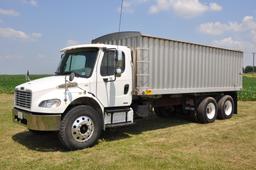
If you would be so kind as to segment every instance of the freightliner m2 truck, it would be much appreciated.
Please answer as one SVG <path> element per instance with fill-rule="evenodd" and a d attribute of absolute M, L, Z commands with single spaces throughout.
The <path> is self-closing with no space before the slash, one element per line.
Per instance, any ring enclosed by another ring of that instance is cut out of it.
<path fill-rule="evenodd" d="M 102 36 L 93 40 L 91 44 L 84 44 L 67 47 L 61 50 L 62 58 L 55 75 L 27 82 L 16 87 L 13 112 L 13 121 L 26 126 L 31 132 L 38 133 L 45 131 L 57 131 L 60 141 L 66 148 L 71 150 L 89 147 L 95 144 L 100 136 L 101 132 L 107 128 L 133 124 L 136 118 L 145 118 L 153 112 L 159 116 L 166 117 L 171 113 L 180 111 L 191 114 L 195 120 L 201 123 L 213 123 L 216 118 L 223 119 L 228 119 L 237 113 L 237 93 L 242 87 L 242 70 L 243 52 L 227 49 L 145 35 L 138 32 L 119 32 Z"/>

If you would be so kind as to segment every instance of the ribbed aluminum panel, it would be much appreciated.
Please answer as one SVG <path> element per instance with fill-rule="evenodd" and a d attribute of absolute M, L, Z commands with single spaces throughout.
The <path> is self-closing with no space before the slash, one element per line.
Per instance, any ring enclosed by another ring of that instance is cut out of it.
<path fill-rule="evenodd" d="M 196 44 L 185 42 L 166 39 L 144 35 L 138 32 L 122 32 L 120 33 L 115 33 L 106 35 L 93 40 L 92 43 L 100 43 L 120 45 L 124 45 L 130 47 L 133 51 L 135 62 L 136 60 L 134 71 L 134 80 L 136 83 L 133 90 L 139 94 L 143 94 L 147 90 L 152 90 L 152 94 L 166 94 L 189 93 L 211 92 L 228 91 L 239 91 L 242 87 L 242 78 L 241 74 L 242 70 L 243 52 L 227 49 Z"/>
<path fill-rule="evenodd" d="M 31 107 L 31 103 L 32 95 L 30 91 L 26 91 L 16 90 L 15 93 L 15 105 L 21 107 L 30 109 Z"/>

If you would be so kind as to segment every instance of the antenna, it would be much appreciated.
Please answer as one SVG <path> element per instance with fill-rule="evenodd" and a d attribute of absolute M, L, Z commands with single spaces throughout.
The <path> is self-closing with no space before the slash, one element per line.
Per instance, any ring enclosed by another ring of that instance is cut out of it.
<path fill-rule="evenodd" d="M 122 18 L 123 10 L 123 6 L 124 0 L 121 0 L 120 16 L 119 18 L 118 33 L 120 33 L 121 29 Z M 117 45 L 117 54 L 116 52 L 117 57 L 116 60 L 118 60 L 119 56 L 118 58 L 119 54 L 119 39 L 120 37 L 118 36 L 120 35 L 117 35 L 119 38 L 118 38 L 117 42 L 118 40 Z M 121 42 L 120 43 L 121 46 Z M 120 40 L 121 41 L 121 38 Z"/>
<path fill-rule="evenodd" d="M 121 28 L 122 19 L 123 9 L 123 4 L 124 0 L 121 1 L 120 15 L 119 21 L 118 32 L 120 32 Z"/>

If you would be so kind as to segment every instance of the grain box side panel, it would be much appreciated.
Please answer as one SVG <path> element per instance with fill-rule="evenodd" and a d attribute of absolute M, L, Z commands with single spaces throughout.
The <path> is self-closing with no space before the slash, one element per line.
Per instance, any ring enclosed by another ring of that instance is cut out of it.
<path fill-rule="evenodd" d="M 235 51 L 221 49 L 189 43 L 186 43 L 168 40 L 164 40 L 150 37 L 152 38 L 144 39 L 143 43 L 149 44 L 149 58 L 150 62 L 149 67 L 149 80 L 148 88 L 153 90 L 154 94 L 162 94 L 193 93 L 207 92 L 228 91 L 235 91 L 241 88 L 240 78 L 238 71 L 241 65 L 240 61 L 235 62 L 237 57 L 242 59 L 242 53 Z M 147 90 L 145 89 L 140 89 L 140 91 Z"/>

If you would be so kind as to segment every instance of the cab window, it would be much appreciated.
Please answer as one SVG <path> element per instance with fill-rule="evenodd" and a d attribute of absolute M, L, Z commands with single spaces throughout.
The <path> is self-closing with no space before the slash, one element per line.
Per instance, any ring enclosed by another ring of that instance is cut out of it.
<path fill-rule="evenodd" d="M 107 76 L 114 75 L 115 71 L 115 51 L 105 51 L 104 54 L 101 65 L 100 71 L 102 76 Z"/>
<path fill-rule="evenodd" d="M 122 61 L 120 61 L 116 62 L 115 60 L 116 52 L 114 51 L 105 51 L 104 54 L 101 65 L 100 71 L 102 76 L 110 76 L 115 74 L 115 68 L 121 68 L 122 72 L 123 73 L 125 69 L 125 56 L 123 52 L 122 53 Z"/>

